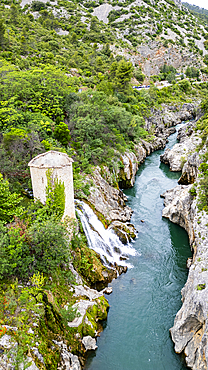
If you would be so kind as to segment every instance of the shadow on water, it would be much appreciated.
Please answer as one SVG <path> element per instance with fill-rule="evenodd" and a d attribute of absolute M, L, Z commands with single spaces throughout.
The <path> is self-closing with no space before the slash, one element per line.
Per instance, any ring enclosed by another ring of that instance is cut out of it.
<path fill-rule="evenodd" d="M 167 178 L 171 179 L 175 179 L 177 180 L 179 179 L 181 175 L 181 171 L 177 172 L 173 172 L 169 170 L 169 166 L 163 163 L 161 163 L 159 167 Z"/>

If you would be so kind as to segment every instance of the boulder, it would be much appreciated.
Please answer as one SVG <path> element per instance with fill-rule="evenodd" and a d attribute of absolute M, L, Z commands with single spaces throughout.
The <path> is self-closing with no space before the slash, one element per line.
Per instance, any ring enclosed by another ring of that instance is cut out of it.
<path fill-rule="evenodd" d="M 92 336 L 85 336 L 84 338 L 83 336 L 82 342 L 84 346 L 86 351 L 93 350 L 95 350 L 99 347 L 96 344 L 96 339 L 91 337 Z"/>
<path fill-rule="evenodd" d="M 201 138 L 196 134 L 193 135 L 189 137 L 186 136 L 181 142 L 174 145 L 172 149 L 167 148 L 164 153 L 160 157 L 161 162 L 162 162 L 169 165 L 171 171 L 181 171 L 184 165 L 187 161 L 189 154 L 194 152 L 199 144 L 201 143 Z"/>

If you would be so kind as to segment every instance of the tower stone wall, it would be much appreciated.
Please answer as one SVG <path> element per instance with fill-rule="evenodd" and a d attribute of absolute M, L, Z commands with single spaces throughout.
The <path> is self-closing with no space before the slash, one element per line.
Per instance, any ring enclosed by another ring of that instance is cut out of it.
<path fill-rule="evenodd" d="M 69 158 L 67 154 L 51 150 L 45 153 L 39 155 L 34 158 L 30 161 L 28 165 L 30 169 L 32 184 L 34 198 L 40 200 L 44 205 L 46 201 L 46 188 L 48 183 L 47 178 L 47 170 L 50 169 L 53 180 L 57 179 L 63 183 L 65 188 L 65 208 L 63 217 L 68 216 L 71 218 L 75 218 L 74 192 L 73 183 L 73 172 L 72 167 L 73 159 Z"/>

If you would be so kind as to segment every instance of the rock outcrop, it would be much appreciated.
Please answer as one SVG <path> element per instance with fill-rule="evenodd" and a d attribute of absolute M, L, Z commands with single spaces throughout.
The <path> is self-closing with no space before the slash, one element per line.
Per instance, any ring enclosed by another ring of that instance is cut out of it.
<path fill-rule="evenodd" d="M 201 160 L 198 152 L 196 152 L 194 153 L 189 155 L 186 162 L 183 167 L 182 170 L 182 174 L 178 182 L 183 185 L 193 184 L 195 181 L 197 177 L 198 173 L 198 168 L 200 164 Z"/>
<path fill-rule="evenodd" d="M 161 162 L 162 162 L 170 166 L 170 171 L 182 171 L 182 176 L 180 182 L 182 184 L 186 184 L 194 182 L 197 175 L 197 170 L 199 163 L 199 155 L 196 151 L 196 148 L 201 144 L 201 139 L 198 134 L 193 131 L 195 126 L 196 122 L 193 122 L 181 129 L 179 131 L 178 135 L 179 143 L 175 144 L 172 149 L 167 148 L 164 153 L 164 154 L 160 156 Z"/>
<path fill-rule="evenodd" d="M 155 125 L 156 129 L 156 134 L 158 135 L 159 133 L 164 134 L 166 129 L 175 126 L 183 121 L 187 121 L 192 119 L 195 117 L 196 113 L 198 107 L 200 102 L 196 101 L 197 102 L 189 103 L 185 103 L 181 106 L 177 105 L 171 105 L 162 104 L 162 109 L 160 110 L 156 110 L 153 108 L 151 112 L 151 116 L 150 117 L 146 119 L 146 129 L 149 130 L 152 125 Z"/>
<path fill-rule="evenodd" d="M 170 190 L 163 194 L 165 207 L 163 211 L 163 217 L 169 218 L 173 222 L 178 224 L 186 230 L 189 236 L 190 244 L 194 254 L 192 263 L 189 269 L 188 279 L 184 287 L 181 292 L 183 304 L 175 319 L 173 328 L 170 329 L 172 339 L 175 344 L 175 350 L 178 354 L 184 352 L 187 365 L 194 370 L 203 370 L 207 369 L 208 359 L 208 335 L 207 337 L 208 326 L 208 251 L 207 247 L 208 243 L 208 215 L 203 212 L 197 212 L 197 199 L 193 199 L 189 192 L 191 185 L 183 186 L 179 185 L 175 188 Z"/>
<path fill-rule="evenodd" d="M 85 336 L 84 338 L 83 336 L 82 342 L 86 350 L 87 351 L 91 350 L 95 350 L 99 347 L 96 344 L 96 342 L 95 338 L 90 337 L 92 336 Z"/>
<path fill-rule="evenodd" d="M 77 355 L 72 354 L 68 348 L 66 344 L 60 341 L 60 342 L 54 340 L 54 344 L 55 344 L 59 347 L 61 358 L 60 364 L 57 369 L 58 370 L 63 370 L 61 369 L 68 370 L 81 370 L 81 366 Z"/>
<path fill-rule="evenodd" d="M 16 341 L 15 343 L 14 341 L 10 335 L 6 334 L 5 334 L 1 337 L 0 342 L 0 370 L 15 370 L 16 368 L 16 363 L 17 349 L 18 345 Z M 26 360 L 25 358 L 24 364 L 23 362 L 19 364 L 19 369 L 24 369 L 26 368 L 30 370 L 38 370 L 38 368 L 35 364 L 35 363 L 31 357 L 27 356 Z"/>
<path fill-rule="evenodd" d="M 96 167 L 92 175 L 88 175 L 88 181 L 92 181 L 93 185 L 90 189 L 90 194 L 87 199 L 89 204 L 93 209 L 101 220 L 106 222 L 105 226 L 112 227 L 122 242 L 127 243 L 131 238 L 136 236 L 136 230 L 129 224 L 132 214 L 132 210 L 126 205 L 127 199 L 123 192 L 116 187 L 117 183 L 122 188 L 129 188 L 133 186 L 135 181 L 137 171 L 140 164 L 144 162 L 145 158 L 153 152 L 165 147 L 169 135 L 176 131 L 173 126 L 185 120 L 191 119 L 195 116 L 199 102 L 184 104 L 181 106 L 169 106 L 164 104 L 162 110 L 152 110 L 150 117 L 145 120 L 145 129 L 151 133 L 155 132 L 150 141 L 142 140 L 134 146 L 134 151 L 127 150 L 124 154 L 117 153 L 118 157 L 114 163 L 114 170 L 110 171 L 106 166 L 101 167 Z M 196 146 L 197 137 L 192 144 L 193 139 L 186 136 L 187 142 L 178 144 L 179 148 L 173 153 L 167 149 L 164 155 L 164 162 L 172 165 L 171 169 L 180 171 L 183 163 L 181 157 L 187 158 L 189 152 Z M 193 177 L 192 172 L 189 177 Z"/>
<path fill-rule="evenodd" d="M 119 184 L 121 188 L 128 188 L 133 186 L 135 181 L 135 176 L 139 165 L 144 162 L 145 158 L 153 152 L 160 149 L 163 149 L 166 145 L 168 136 L 175 132 L 174 126 L 183 121 L 186 121 L 194 118 L 196 114 L 199 103 L 197 100 L 195 103 L 186 103 L 181 106 L 169 106 L 164 104 L 162 110 L 152 110 L 150 117 L 145 120 L 145 129 L 150 132 L 154 131 L 154 135 L 151 141 L 140 140 L 139 144 L 135 145 L 134 152 L 126 151 L 124 155 L 121 156 L 121 160 L 124 166 L 119 170 L 117 175 L 119 179 Z M 180 168 L 179 171 L 181 170 L 181 164 L 177 166 Z M 185 135 L 188 136 L 189 132 Z"/>
<path fill-rule="evenodd" d="M 93 185 L 90 189 L 90 194 L 87 199 L 89 203 L 95 207 L 96 212 L 102 215 L 109 224 L 113 221 L 116 220 L 123 222 L 129 221 L 131 217 L 132 213 L 131 207 L 126 206 L 125 201 L 127 201 L 127 197 L 123 193 L 122 191 L 112 186 L 101 176 L 101 170 L 98 166 L 94 171 L 92 176 L 87 177 L 93 181 Z"/>
<path fill-rule="evenodd" d="M 73 307 L 77 310 L 76 316 L 73 321 L 68 322 L 68 326 L 73 329 L 70 335 L 74 334 L 74 338 L 79 344 L 79 357 L 73 353 L 72 348 L 62 338 L 61 332 L 58 337 L 59 340 L 52 339 L 53 345 L 50 349 L 59 351 L 60 355 L 60 361 L 57 366 L 57 370 L 81 370 L 84 360 L 87 351 L 96 349 L 97 347 L 95 337 L 102 331 L 102 327 L 99 322 L 107 318 L 107 312 L 109 305 L 104 295 L 105 293 L 110 294 L 112 291 L 112 287 L 106 288 L 99 292 L 95 289 L 91 289 L 82 283 L 82 280 L 77 273 L 76 277 L 76 281 L 79 285 L 71 286 L 71 290 L 76 301 Z M 16 361 L 18 349 L 18 344 L 14 335 L 18 329 L 16 327 L 5 326 L 9 334 L 4 334 L 0 339 L 0 370 L 16 370 Z M 40 347 L 39 338 L 36 338 L 35 347 L 31 347 L 27 357 L 24 362 L 20 363 L 18 368 L 22 370 L 26 368 L 30 370 L 37 370 L 41 368 L 43 363 L 45 369 L 45 363 L 42 355 L 39 351 Z M 27 333 L 34 334 L 34 331 L 30 328 Z M 69 303 L 68 303 L 64 307 L 67 313 Z M 52 298 L 51 302 L 55 300 Z"/>
<path fill-rule="evenodd" d="M 192 123 L 181 129 L 178 136 L 180 143 L 175 145 L 172 150 L 166 151 L 165 156 L 161 156 L 163 162 L 165 157 L 172 170 L 180 169 L 181 158 L 186 151 L 187 155 L 179 183 L 184 185 L 178 185 L 174 189 L 168 190 L 162 195 L 165 207 L 162 214 L 165 217 L 184 228 L 187 232 L 189 237 L 190 245 L 193 251 L 193 259 L 189 259 L 187 266 L 189 269 L 188 279 L 184 287 L 181 292 L 183 305 L 177 314 L 174 322 L 174 326 L 170 329 L 172 339 L 175 344 L 175 352 L 180 353 L 185 352 L 187 366 L 195 370 L 203 370 L 207 369 L 208 363 L 208 277 L 208 251 L 207 247 L 208 243 L 208 215 L 203 211 L 199 211 L 197 205 L 199 196 L 193 197 L 190 191 L 193 182 L 198 183 L 198 168 L 201 160 L 200 156 L 203 152 L 203 147 L 198 153 L 196 150 L 201 141 L 194 130 L 195 123 Z"/>

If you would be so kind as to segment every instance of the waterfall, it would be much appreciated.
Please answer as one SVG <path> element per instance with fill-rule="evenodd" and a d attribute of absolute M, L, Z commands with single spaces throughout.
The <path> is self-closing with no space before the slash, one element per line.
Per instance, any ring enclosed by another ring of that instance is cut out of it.
<path fill-rule="evenodd" d="M 85 202 L 76 200 L 76 209 L 81 220 L 84 231 L 87 238 L 88 243 L 89 247 L 99 254 L 104 265 L 108 267 L 112 266 L 115 262 L 121 266 L 128 266 L 129 268 L 133 267 L 131 264 L 126 262 L 126 261 L 130 255 L 136 255 L 136 251 L 130 244 L 124 245 L 112 229 L 106 229 L 93 211 Z"/>

